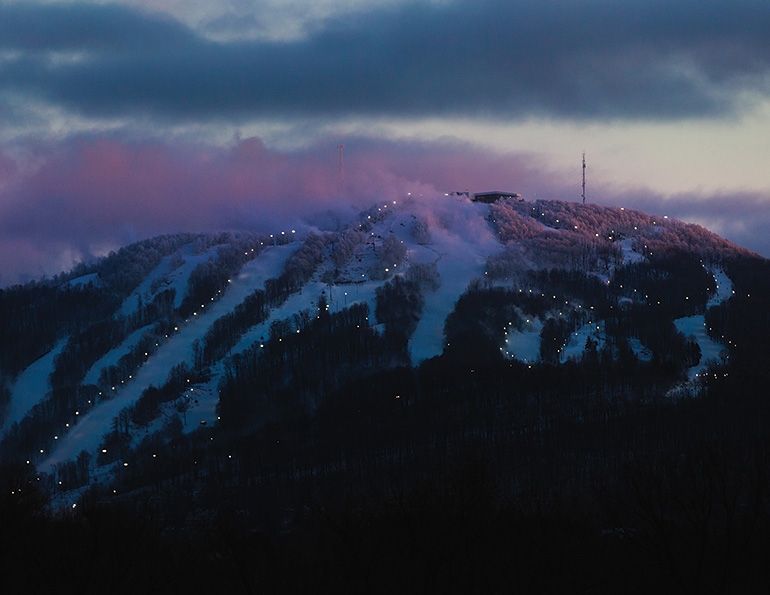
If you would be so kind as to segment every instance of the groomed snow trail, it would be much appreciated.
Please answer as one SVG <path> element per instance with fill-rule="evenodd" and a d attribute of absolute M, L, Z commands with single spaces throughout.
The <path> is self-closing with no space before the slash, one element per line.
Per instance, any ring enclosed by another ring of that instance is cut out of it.
<path fill-rule="evenodd" d="M 5 422 L 0 433 L 0 437 L 16 422 L 20 422 L 35 405 L 42 400 L 50 389 L 48 379 L 54 368 L 54 360 L 66 344 L 66 339 L 61 341 L 49 352 L 33 363 L 20 374 L 11 390 L 11 397 Z"/>
<path fill-rule="evenodd" d="M 126 407 L 135 403 L 149 385 L 160 386 L 165 382 L 172 367 L 182 362 L 191 363 L 193 358 L 192 343 L 202 338 L 209 327 L 218 317 L 233 310 L 245 297 L 256 289 L 263 287 L 266 280 L 279 274 L 286 259 L 300 246 L 299 242 L 282 246 L 266 248 L 256 259 L 246 264 L 220 300 L 211 302 L 209 306 L 200 310 L 200 314 L 189 319 L 136 373 L 128 384 L 117 388 L 114 398 L 100 403 L 87 413 L 78 417 L 78 423 L 72 426 L 69 432 L 60 439 L 52 455 L 37 467 L 42 472 L 48 472 L 55 463 L 73 459 L 83 450 L 93 453 L 101 442 L 102 438 L 110 429 L 114 418 Z"/>

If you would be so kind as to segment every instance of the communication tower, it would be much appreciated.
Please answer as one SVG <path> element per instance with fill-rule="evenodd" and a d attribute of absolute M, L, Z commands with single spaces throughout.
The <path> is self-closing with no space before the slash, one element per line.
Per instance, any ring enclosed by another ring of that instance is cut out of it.
<path fill-rule="evenodd" d="M 583 152 L 582 159 L 582 204 L 585 204 L 586 197 L 585 193 L 586 179 L 586 165 L 585 152 Z"/>
<path fill-rule="evenodd" d="M 343 151 L 344 145 L 339 143 L 338 148 L 339 156 L 338 179 L 338 192 L 340 195 L 344 194 L 345 187 L 344 180 L 343 157 Z"/>

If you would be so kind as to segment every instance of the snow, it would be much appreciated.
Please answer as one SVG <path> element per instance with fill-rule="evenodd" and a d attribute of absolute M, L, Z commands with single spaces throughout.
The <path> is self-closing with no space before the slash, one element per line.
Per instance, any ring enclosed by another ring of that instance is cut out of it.
<path fill-rule="evenodd" d="M 432 241 L 428 246 L 414 248 L 412 258 L 416 261 L 436 263 L 440 274 L 440 285 L 436 292 L 427 292 L 421 318 L 409 343 L 412 362 L 416 365 L 422 361 L 442 353 L 445 345 L 444 322 L 453 309 L 458 299 L 474 279 L 484 278 L 486 263 L 489 256 L 503 250 L 495 234 L 484 218 L 488 212 L 489 205 L 458 203 L 464 209 L 463 216 L 442 221 L 443 225 L 431 225 L 430 230 Z"/>
<path fill-rule="evenodd" d="M 201 314 L 192 317 L 159 348 L 135 374 L 130 382 L 117 388 L 112 399 L 100 402 L 85 414 L 78 416 L 77 423 L 70 426 L 69 432 L 58 441 L 58 445 L 50 457 L 39 465 L 38 469 L 43 472 L 49 471 L 58 462 L 74 459 L 81 450 L 95 452 L 103 437 L 110 429 L 113 420 L 124 408 L 134 404 L 149 385 L 159 386 L 165 382 L 171 367 L 183 362 L 191 363 L 193 358 L 192 343 L 202 338 L 210 325 L 218 317 L 234 309 L 248 294 L 264 285 L 265 280 L 278 274 L 286 259 L 300 246 L 296 244 L 266 248 L 255 260 L 247 263 L 220 300 L 211 303 L 208 308 L 200 310 Z M 214 423 L 215 417 L 211 412 L 209 419 Z M 214 409 L 207 403 L 207 410 Z"/>
<path fill-rule="evenodd" d="M 128 354 L 138 342 L 142 335 L 151 326 L 147 326 L 139 329 L 130 334 L 121 344 L 108 352 L 98 360 L 94 364 L 89 370 L 84 377 L 83 384 L 88 384 L 97 385 L 101 371 L 106 368 L 117 364 L 121 357 Z"/>
<path fill-rule="evenodd" d="M 543 323 L 540 319 L 536 318 L 525 318 L 524 326 L 524 330 L 520 331 L 513 329 L 508 330 L 505 335 L 505 352 L 507 357 L 516 359 L 525 363 L 533 363 L 537 362 L 540 356 L 540 334 L 543 327 Z"/>
<path fill-rule="evenodd" d="M 696 315 L 678 319 L 674 321 L 677 330 L 686 336 L 694 338 L 700 348 L 701 356 L 699 363 L 688 370 L 688 379 L 691 383 L 703 374 L 709 361 L 719 361 L 723 359 L 724 346 L 716 341 L 709 337 L 704 315 Z M 710 271 L 714 277 L 716 285 L 714 293 L 707 302 L 707 307 L 717 306 L 734 294 L 732 282 L 723 270 Z"/>
<path fill-rule="evenodd" d="M 358 302 L 367 303 L 374 324 L 376 289 L 386 281 L 369 277 L 378 260 L 378 244 L 391 233 L 407 246 L 407 258 L 388 274 L 400 273 L 415 263 L 435 263 L 440 275 L 438 290 L 425 292 L 423 313 L 408 346 L 414 365 L 442 353 L 445 347 L 444 324 L 460 296 L 474 280 L 484 280 L 487 258 L 504 249 L 486 218 L 490 206 L 461 200 L 426 200 L 422 202 L 414 200 L 405 205 L 383 205 L 369 234 L 369 243 L 362 244 L 338 277 L 348 282 L 331 285 L 323 281 L 323 266 L 302 290 L 290 295 L 282 306 L 272 309 L 268 320 L 247 330 L 228 355 L 240 353 L 267 337 L 272 321 L 289 318 L 302 310 L 313 310 L 321 294 L 325 295 L 332 313 Z M 194 341 L 201 340 L 214 321 L 234 308 L 256 289 L 264 287 L 265 280 L 279 276 L 287 259 L 300 247 L 300 242 L 266 248 L 234 277 L 220 299 L 205 304 L 169 338 L 126 383 L 117 387 L 113 396 L 74 418 L 67 433 L 57 441 L 57 447 L 38 468 L 48 472 L 58 462 L 74 459 L 82 449 L 94 453 L 120 411 L 136 402 L 147 387 L 163 385 L 171 368 L 182 362 L 192 364 Z M 197 254 L 193 242 L 162 261 L 121 305 L 120 314 L 129 315 L 136 311 L 140 298 L 148 304 L 158 291 L 176 289 L 176 307 L 183 301 L 189 276 L 197 265 L 215 256 L 218 246 Z M 63 346 L 64 342 L 24 371 L 13 387 L 6 427 L 23 418 L 35 403 L 44 398 L 54 358 Z M 218 385 L 224 372 L 223 361 L 212 366 L 210 381 L 189 387 L 183 396 L 190 404 L 183 416 L 185 433 L 217 422 Z M 538 362 L 543 319 L 525 317 L 522 330 L 509 327 L 505 334 L 505 355 L 526 363 Z M 703 314 L 675 320 L 677 330 L 696 339 L 703 355 L 698 365 L 689 370 L 689 378 L 695 381 L 709 359 L 721 358 L 722 346 L 708 337 Z M 604 346 L 603 321 L 591 321 L 572 333 L 561 354 L 561 362 L 581 357 L 588 337 L 596 341 L 598 351 Z M 146 328 L 133 332 L 124 342 L 103 356 L 87 373 L 84 383 L 95 384 L 103 368 L 114 364 L 135 345 Z M 715 289 L 707 305 L 716 305 L 733 295 L 733 284 L 722 270 L 714 270 Z M 410 231 L 417 219 L 427 222 L 431 241 L 419 245 Z M 619 241 L 625 263 L 636 262 L 644 257 L 632 249 L 631 238 Z M 640 359 L 650 359 L 650 352 L 638 340 L 630 339 L 631 347 Z M 165 416 L 160 416 L 147 430 L 161 429 Z M 177 415 L 176 402 L 166 404 L 166 414 Z"/>
<path fill-rule="evenodd" d="M 217 246 L 212 247 L 201 253 L 196 253 L 195 243 L 189 243 L 184 246 L 176 253 L 163 259 L 122 304 L 119 314 L 125 316 L 129 316 L 138 310 L 139 296 L 147 305 L 157 293 L 168 289 L 175 289 L 175 307 L 178 308 L 181 304 L 185 294 L 190 273 L 200 264 L 216 256 Z M 158 288 L 153 293 L 153 287 Z"/>
<path fill-rule="evenodd" d="M 8 407 L 5 422 L 0 435 L 4 434 L 15 422 L 20 422 L 35 405 L 44 399 L 46 394 L 50 389 L 48 379 L 54 368 L 54 360 L 66 344 L 66 340 L 62 340 L 50 351 L 25 369 L 19 376 L 11 389 L 11 398 Z"/>
<path fill-rule="evenodd" d="M 639 262 L 644 260 L 644 256 L 633 249 L 633 238 L 626 238 L 615 243 L 621 248 L 621 250 L 624 264 L 629 264 Z"/>
<path fill-rule="evenodd" d="M 579 329 L 571 334 L 567 346 L 561 351 L 561 361 L 564 362 L 570 359 L 578 359 L 583 353 L 585 349 L 586 341 L 589 337 L 597 343 L 597 351 L 601 350 L 605 343 L 605 337 L 603 329 L 603 323 L 592 321 L 585 324 Z"/>
<path fill-rule="evenodd" d="M 629 337 L 628 342 L 630 347 L 633 352 L 640 361 L 648 362 L 652 360 L 652 353 L 650 349 L 643 345 L 639 339 L 635 337 Z"/>
<path fill-rule="evenodd" d="M 718 270 L 712 271 L 716 285 L 716 290 L 709 300 L 707 307 L 718 305 L 731 297 L 734 293 L 734 287 L 732 282 L 725 272 L 719 268 Z"/>

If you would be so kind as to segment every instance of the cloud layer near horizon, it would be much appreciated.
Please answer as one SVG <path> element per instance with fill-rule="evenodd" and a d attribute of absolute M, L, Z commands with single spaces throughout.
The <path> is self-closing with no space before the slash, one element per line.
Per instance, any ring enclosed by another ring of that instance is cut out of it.
<path fill-rule="evenodd" d="M 228 148 L 150 143 L 129 143 L 104 137 L 80 138 L 56 146 L 49 154 L 37 155 L 38 166 L 26 173 L 10 157 L 0 154 L 0 169 L 5 170 L 4 189 L 0 200 L 0 271 L 8 282 L 26 270 L 34 275 L 56 273 L 77 261 L 152 235 L 185 231 L 244 230 L 271 232 L 297 225 L 315 225 L 326 212 L 343 216 L 383 199 L 401 199 L 409 192 L 430 194 L 489 183 L 509 184 L 514 179 L 534 185 L 538 174 L 523 156 L 478 155 L 471 163 L 459 146 L 414 144 L 410 146 L 366 139 L 349 139 L 343 177 L 344 189 L 340 189 L 338 152 L 332 147 L 312 147 L 291 153 L 268 149 L 258 138 L 235 139 Z M 48 251 L 47 261 L 28 267 Z"/>
<path fill-rule="evenodd" d="M 235 139 L 228 148 L 151 143 L 133 144 L 103 137 L 74 139 L 57 147 L 48 155 L 38 155 L 39 165 L 31 172 L 23 173 L 10 158 L 0 155 L 0 168 L 7 172 L 0 205 L 0 285 L 67 270 L 76 263 L 142 238 L 183 231 L 242 230 L 268 233 L 299 226 L 327 225 L 381 200 L 401 200 L 409 193 L 431 199 L 450 190 L 512 188 L 532 198 L 569 197 L 575 188 L 571 180 L 543 167 L 530 155 L 474 152 L 471 159 L 466 145 L 446 143 L 397 143 L 360 138 L 347 140 L 342 193 L 339 186 L 337 151 L 325 145 L 289 153 L 268 149 L 258 138 Z M 770 255 L 770 242 L 761 231 L 770 227 L 770 216 L 756 217 L 762 200 L 757 195 L 665 197 L 637 190 L 625 191 L 609 190 L 595 200 L 610 205 L 630 205 L 654 214 L 666 214 L 699 223 L 751 249 Z"/>
<path fill-rule="evenodd" d="M 582 126 L 606 156 L 623 140 L 611 174 L 591 178 L 591 200 L 673 215 L 704 225 L 738 243 L 770 256 L 765 230 L 770 223 L 770 179 L 763 173 L 747 178 L 770 154 L 761 126 L 769 128 L 770 99 L 770 4 L 757 0 L 718 1 L 528 0 L 352 0 L 343 4 L 306 0 L 224 0 L 220 4 L 194 0 L 0 1 L 0 285 L 69 268 L 73 262 L 158 233 L 228 229 L 270 230 L 309 222 L 316 213 L 353 210 L 381 199 L 459 189 L 509 189 L 534 197 L 578 199 L 579 169 L 556 166 L 569 142 L 569 162 L 587 147 L 573 146 Z M 639 183 L 639 169 L 650 169 L 688 146 L 693 171 L 715 170 L 719 151 L 693 140 L 692 127 L 718 123 L 705 139 L 731 134 L 729 147 L 746 147 L 735 175 L 683 193 L 681 186 Z M 345 194 L 340 197 L 336 147 L 345 144 Z M 656 135 L 625 139 L 624 132 L 649 125 Z M 510 137 L 490 139 L 489 130 L 506 126 Z M 751 142 L 745 140 L 741 126 L 754 128 Z M 537 150 L 526 144 L 537 138 Z"/>

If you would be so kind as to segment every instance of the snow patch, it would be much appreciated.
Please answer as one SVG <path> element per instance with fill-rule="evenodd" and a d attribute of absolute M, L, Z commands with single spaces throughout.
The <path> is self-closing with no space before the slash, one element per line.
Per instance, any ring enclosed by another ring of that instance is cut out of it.
<path fill-rule="evenodd" d="M 474 279 L 484 278 L 488 257 L 504 250 L 486 219 L 490 206 L 474 203 L 454 203 L 452 217 L 443 216 L 429 228 L 432 240 L 428 245 L 413 249 L 415 261 L 436 263 L 440 276 L 440 285 L 436 292 L 427 292 L 421 318 L 408 344 L 414 365 L 442 353 L 445 345 L 444 322 L 454 308 L 456 302 Z"/>
<path fill-rule="evenodd" d="M 586 342 L 589 338 L 596 342 L 596 347 L 597 351 L 601 351 L 605 344 L 604 324 L 599 321 L 592 321 L 585 324 L 576 331 L 572 332 L 568 342 L 561 352 L 561 362 L 563 363 L 569 360 L 576 360 L 581 358 L 585 350 Z"/>
<path fill-rule="evenodd" d="M 688 370 L 688 383 L 696 383 L 705 372 L 709 363 L 724 361 L 727 356 L 724 346 L 710 337 L 704 315 L 695 315 L 674 320 L 677 330 L 686 336 L 691 337 L 696 341 L 701 352 L 700 362 Z M 734 286 L 731 280 L 723 270 L 719 269 L 711 271 L 715 281 L 715 291 L 707 303 L 707 307 L 717 306 L 734 295 Z"/>
<path fill-rule="evenodd" d="M 130 316 L 137 311 L 140 297 L 144 304 L 149 304 L 157 293 L 170 289 L 175 290 L 175 309 L 181 305 L 187 288 L 187 280 L 194 269 L 201 263 L 215 257 L 219 246 L 215 246 L 202 253 L 197 253 L 194 241 L 193 242 L 184 246 L 174 254 L 163 258 L 161 262 L 124 301 L 118 313 L 124 316 Z"/>
<path fill-rule="evenodd" d="M 615 245 L 620 247 L 623 260 L 623 264 L 630 264 L 639 262 L 644 260 L 644 256 L 633 248 L 633 238 L 626 238 L 616 242 Z"/>
<path fill-rule="evenodd" d="M 504 352 L 506 356 L 511 359 L 515 359 L 529 364 L 537 362 L 540 356 L 540 334 L 543 327 L 543 323 L 539 318 L 524 318 L 524 328 L 520 331 L 511 327 L 505 334 L 505 343 Z"/>
<path fill-rule="evenodd" d="M 202 339 L 212 322 L 222 315 L 233 310 L 249 293 L 264 286 L 265 280 L 278 274 L 287 258 L 298 248 L 298 244 L 267 248 L 253 261 L 244 266 L 241 276 L 233 280 L 224 296 L 202 311 L 202 315 L 192 317 L 158 349 L 134 375 L 130 382 L 117 388 L 111 399 L 99 402 L 89 411 L 79 417 L 78 421 L 58 443 L 57 448 L 48 459 L 37 467 L 43 472 L 48 471 L 58 462 L 74 459 L 81 450 L 95 452 L 105 434 L 109 432 L 113 420 L 123 409 L 136 403 L 145 389 L 151 385 L 160 386 L 166 381 L 170 369 L 182 362 L 193 363 L 193 342 Z M 215 405 L 208 404 L 208 409 L 213 409 Z M 215 416 L 209 420 L 215 422 Z"/>
<path fill-rule="evenodd" d="M 64 347 L 66 343 L 66 339 L 56 344 L 52 350 L 34 362 L 20 374 L 11 389 L 11 398 L 7 410 L 5 422 L 0 435 L 4 434 L 13 424 L 22 420 L 36 404 L 42 401 L 50 389 L 49 378 L 54 369 L 54 360 Z"/>
<path fill-rule="evenodd" d="M 708 336 L 705 318 L 702 314 L 688 317 L 678 319 L 674 321 L 677 330 L 686 336 L 694 338 L 700 348 L 701 356 L 698 364 L 692 367 L 688 371 L 688 377 L 691 382 L 700 376 L 706 369 L 708 361 L 719 361 L 723 359 L 723 355 L 724 347 L 719 343 Z"/>

